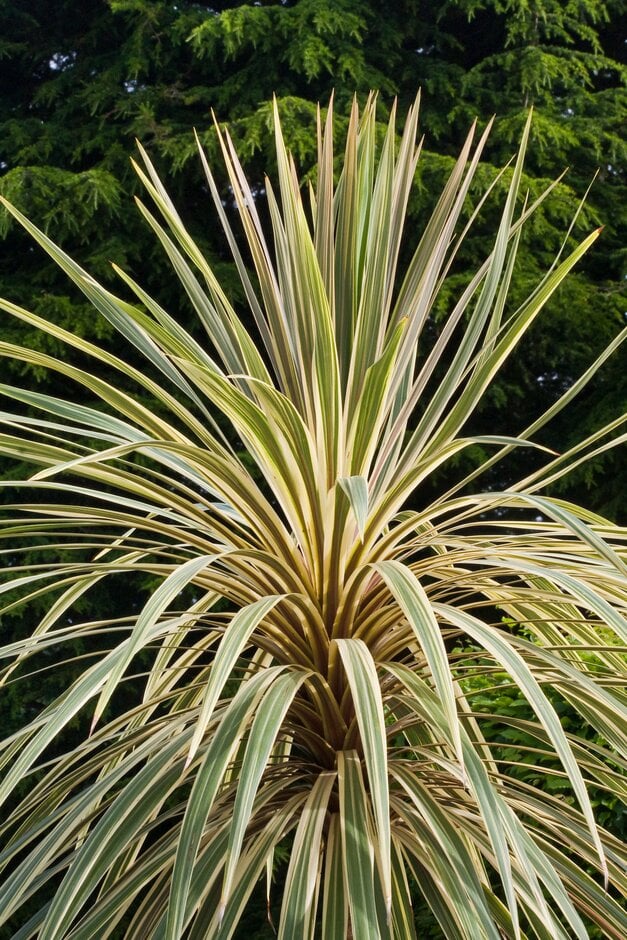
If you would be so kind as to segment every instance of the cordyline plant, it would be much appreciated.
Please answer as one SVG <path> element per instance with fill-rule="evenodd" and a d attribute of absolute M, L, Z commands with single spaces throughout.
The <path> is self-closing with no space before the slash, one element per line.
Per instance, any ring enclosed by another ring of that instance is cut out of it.
<path fill-rule="evenodd" d="M 614 895 L 626 889 L 620 842 L 596 824 L 588 787 L 623 795 L 625 592 L 621 532 L 606 520 L 539 491 L 589 454 L 605 449 L 617 422 L 563 456 L 537 449 L 544 465 L 501 493 L 480 486 L 480 474 L 523 445 L 582 389 L 612 348 L 520 437 L 469 437 L 463 431 L 496 372 L 597 233 L 556 263 L 517 310 L 507 300 L 521 229 L 537 206 L 518 199 L 527 125 L 490 255 L 466 284 L 424 354 L 420 340 L 468 225 L 460 221 L 487 135 L 468 138 L 403 276 L 396 276 L 406 208 L 418 159 L 416 106 L 410 110 L 399 141 L 392 116 L 378 155 L 375 143 L 375 98 L 359 114 L 355 105 L 348 127 L 341 173 L 335 184 L 331 109 L 320 123 L 317 183 L 304 193 L 275 118 L 279 192 L 265 188 L 273 239 L 269 242 L 228 134 L 217 131 L 246 244 L 243 254 L 205 158 L 206 177 L 248 301 L 245 317 L 235 309 L 184 226 L 145 153 L 139 174 L 162 219 L 140 204 L 210 339 L 206 349 L 128 275 L 118 272 L 138 300 L 132 304 L 104 289 L 16 210 L 6 206 L 150 365 L 149 373 L 5 300 L 3 311 L 78 351 L 88 368 L 4 342 L 1 353 L 57 372 L 78 389 L 70 401 L 15 386 L 1 389 L 20 408 L 4 412 L 3 452 L 35 466 L 28 480 L 9 483 L 38 499 L 9 507 L 3 534 L 46 545 L 44 561 L 13 568 L 4 588 L 21 589 L 20 604 L 54 591 L 34 635 L 3 650 L 9 682 L 39 654 L 66 649 L 77 639 L 103 650 L 41 715 L 3 744 L 2 800 L 21 787 L 4 828 L 0 924 L 34 896 L 48 898 L 14 937 L 83 940 L 118 935 L 165 940 L 232 937 L 257 883 L 271 877 L 277 848 L 290 859 L 277 903 L 279 938 L 414 938 L 412 898 L 423 896 L 447 938 L 585 938 L 593 921 L 606 937 L 625 938 L 625 920 Z M 519 761 L 562 777 L 568 798 L 543 793 L 484 734 L 498 716 L 473 708 L 473 676 L 511 687 L 528 701 L 530 719 L 499 719 L 528 734 L 530 745 Z M 140 613 L 82 623 L 66 616 L 92 587 L 129 571 L 151 576 L 157 585 Z M 418 489 L 443 463 L 475 442 L 491 455 L 469 477 L 421 507 Z M 50 747 L 69 722 L 88 711 L 92 731 L 67 753 Z M 583 736 L 564 733 L 556 709 L 557 698 L 581 715 Z M 120 687 L 141 667 L 134 707 L 120 706 Z M 135 396 L 101 377 L 119 371 Z"/>

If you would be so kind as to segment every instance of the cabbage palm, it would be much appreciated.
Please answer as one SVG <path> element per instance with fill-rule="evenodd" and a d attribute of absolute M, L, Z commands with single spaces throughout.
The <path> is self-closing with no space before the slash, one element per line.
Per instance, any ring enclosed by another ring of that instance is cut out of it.
<path fill-rule="evenodd" d="M 316 184 L 303 189 L 275 118 L 278 189 L 265 185 L 272 240 L 265 235 L 256 203 L 227 133 L 217 130 L 241 231 L 235 232 L 203 153 L 207 182 L 239 273 L 248 310 L 237 311 L 190 236 L 143 149 L 137 170 L 155 207 L 138 207 L 160 242 L 208 337 L 203 346 L 121 269 L 125 300 L 104 289 L 18 211 L 6 206 L 145 360 L 145 370 L 4 300 L 2 310 L 79 352 L 82 365 L 3 341 L 1 354 L 54 371 L 77 388 L 70 400 L 6 384 L 2 452 L 34 467 L 29 479 L 9 483 L 25 496 L 7 511 L 2 534 L 45 545 L 41 563 L 12 566 L 7 605 L 27 604 L 50 591 L 47 611 L 31 637 L 3 649 L 6 683 L 79 640 L 102 651 L 86 661 L 79 678 L 28 725 L 3 743 L 1 798 L 11 809 L 3 829 L 0 923 L 6 923 L 32 895 L 48 897 L 14 936 L 54 940 L 120 936 L 166 940 L 232 937 L 257 883 L 272 874 L 276 852 L 289 853 L 277 925 L 279 938 L 414 938 L 412 897 L 423 896 L 447 938 L 585 938 L 593 921 L 607 937 L 624 938 L 625 920 L 615 896 L 626 889 L 622 845 L 595 822 L 589 788 L 624 796 L 625 534 L 608 521 L 541 491 L 573 466 L 616 443 L 617 421 L 562 456 L 533 443 L 537 432 L 582 389 L 623 336 L 551 408 L 517 436 L 471 436 L 465 430 L 478 403 L 509 354 L 598 232 L 558 259 L 519 307 L 507 300 L 521 231 L 538 204 L 518 198 L 529 124 L 512 167 L 492 251 L 461 289 L 435 334 L 432 311 L 468 228 L 496 189 L 488 190 L 465 223 L 468 197 L 487 136 L 470 133 L 409 263 L 397 275 L 406 208 L 419 155 L 416 104 L 397 138 L 393 116 L 377 148 L 374 98 L 350 116 L 339 179 L 330 112 L 320 124 Z M 529 719 L 501 715 L 502 727 L 524 729 L 531 743 L 519 762 L 532 770 L 550 764 L 567 796 L 547 794 L 489 739 L 501 691 L 513 689 L 528 702 Z M 156 584 L 141 611 L 82 623 L 73 611 L 83 595 L 105 580 L 113 591 L 134 571 Z M 472 444 L 489 455 L 470 475 L 430 502 L 421 501 L 421 483 Z M 520 447 L 536 447 L 539 469 L 501 492 L 481 482 L 492 467 Z M 67 752 L 49 748 L 65 727 L 88 710 L 92 732 Z M 581 716 L 581 736 L 564 732 L 555 706 L 563 700 Z M 495 688 L 492 715 L 472 703 L 486 684 Z M 137 698 L 130 709 L 121 694 L 130 682 Z"/>

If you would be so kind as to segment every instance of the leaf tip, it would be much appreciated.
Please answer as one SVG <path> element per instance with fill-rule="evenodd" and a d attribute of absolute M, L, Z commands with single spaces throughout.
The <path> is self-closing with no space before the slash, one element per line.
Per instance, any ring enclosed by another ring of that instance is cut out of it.
<path fill-rule="evenodd" d="M 197 747 L 193 744 L 191 745 L 184 763 L 183 772 L 187 771 L 193 760 L 196 753 Z"/>

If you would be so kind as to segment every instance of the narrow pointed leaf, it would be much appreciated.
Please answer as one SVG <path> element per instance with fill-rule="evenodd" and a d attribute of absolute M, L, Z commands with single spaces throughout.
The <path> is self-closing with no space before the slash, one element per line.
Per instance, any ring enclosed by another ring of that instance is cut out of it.
<path fill-rule="evenodd" d="M 381 940 L 382 936 L 375 900 L 375 876 L 373 850 L 370 834 L 368 798 L 365 789 L 358 756 L 355 752 L 339 752 L 337 756 L 344 873 L 349 903 L 353 940 Z"/>
<path fill-rule="evenodd" d="M 385 561 L 376 566 L 376 570 L 382 575 L 408 620 L 427 659 L 434 683 L 449 723 L 450 733 L 463 771 L 463 759 L 459 723 L 454 688 L 449 666 L 447 654 L 440 627 L 436 619 L 432 605 L 426 593 L 410 569 L 397 562 Z"/>
<path fill-rule="evenodd" d="M 291 702 L 308 675 L 306 671 L 291 671 L 278 676 L 272 685 L 264 694 L 251 727 L 250 737 L 244 755 L 238 788 L 233 810 L 233 820 L 229 836 L 228 855 L 225 870 L 222 891 L 221 908 L 224 908 L 231 892 L 245 831 L 249 821 L 254 797 L 273 750 L 276 746 L 278 735 Z"/>
<path fill-rule="evenodd" d="M 360 537 L 363 538 L 368 511 L 368 491 L 366 479 L 362 476 L 341 477 L 338 481 L 349 501 L 356 521 Z"/>
<path fill-rule="evenodd" d="M 205 569 L 214 561 L 217 556 L 206 555 L 191 559 L 172 572 L 153 594 L 138 617 L 129 641 L 108 677 L 97 702 L 92 722 L 92 728 L 97 723 L 117 686 L 120 679 L 133 657 L 145 644 L 153 626 L 158 622 L 172 600 Z"/>
<path fill-rule="evenodd" d="M 295 936 L 313 940 L 316 923 L 316 912 L 321 862 L 321 840 L 330 794 L 336 780 L 336 773 L 323 773 L 315 781 L 303 809 L 292 847 L 284 891 L 278 936 L 278 940 L 288 940 Z"/>

